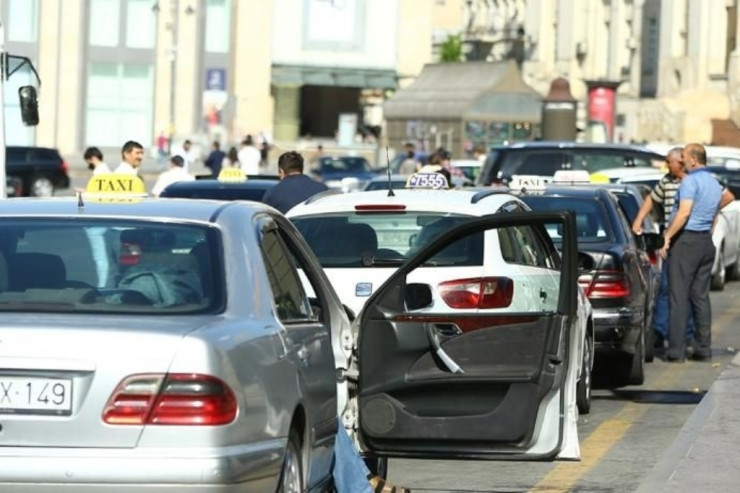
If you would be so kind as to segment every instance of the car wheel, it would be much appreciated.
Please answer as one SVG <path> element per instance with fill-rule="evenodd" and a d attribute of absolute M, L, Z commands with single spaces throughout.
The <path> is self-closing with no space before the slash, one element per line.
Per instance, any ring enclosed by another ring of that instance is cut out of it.
<path fill-rule="evenodd" d="M 636 385 L 642 385 L 644 381 L 645 344 L 645 331 L 643 327 L 634 353 L 631 358 L 631 362 L 630 369 L 627 381 L 627 384 Z"/>
<path fill-rule="evenodd" d="M 285 452 L 277 493 L 301 493 L 304 491 L 303 484 L 303 473 L 302 469 L 300 441 L 296 430 L 291 430 Z"/>
<path fill-rule="evenodd" d="M 591 337 L 587 335 L 584 345 L 582 363 L 581 376 L 577 383 L 576 396 L 576 400 L 578 408 L 580 414 L 584 415 L 590 412 L 591 405 L 592 375 L 593 341 Z"/>
<path fill-rule="evenodd" d="M 726 278 L 725 276 L 726 281 L 734 281 L 740 279 L 740 259 L 734 263 L 726 269 Z"/>
<path fill-rule="evenodd" d="M 711 289 L 717 291 L 722 291 L 724 288 L 726 280 L 726 270 L 724 258 L 724 254 L 722 250 L 723 245 L 718 253 L 718 262 L 717 269 L 716 273 L 712 276 L 711 281 Z"/>
<path fill-rule="evenodd" d="M 50 197 L 53 195 L 54 189 L 53 183 L 47 177 L 41 176 L 34 176 L 31 182 L 30 189 L 31 196 L 36 197 Z"/>

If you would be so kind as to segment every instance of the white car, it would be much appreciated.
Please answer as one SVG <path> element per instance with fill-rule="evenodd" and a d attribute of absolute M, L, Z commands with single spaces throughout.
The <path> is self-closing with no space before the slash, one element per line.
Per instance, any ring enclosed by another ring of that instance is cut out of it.
<path fill-rule="evenodd" d="M 723 290 L 727 280 L 736 280 L 740 278 L 740 205 L 737 200 L 725 206 L 721 211 L 712 232 L 712 237 L 716 250 L 715 260 L 712 268 L 711 289 L 716 290 Z M 618 179 L 617 183 L 631 184 L 640 183 L 654 187 L 666 173 L 654 169 L 651 173 L 643 173 L 630 176 L 623 176 Z"/>
<path fill-rule="evenodd" d="M 529 211 L 528 206 L 515 196 L 495 190 L 395 190 L 393 197 L 386 191 L 373 191 L 360 194 L 329 195 L 300 204 L 287 213 L 312 248 L 343 303 L 359 314 L 369 298 L 406 260 L 425 248 L 432 240 L 443 235 L 452 227 L 481 216 Z M 526 225 L 489 231 L 451 246 L 412 271 L 408 277 L 409 284 L 430 287 L 432 304 L 423 310 L 429 314 L 430 321 L 449 320 L 441 325 L 446 345 L 455 345 L 454 339 L 492 321 L 505 321 L 509 315 L 531 314 L 552 310 L 557 303 L 561 276 L 558 270 L 559 256 L 545 230 Z M 568 395 L 569 419 L 575 427 L 576 399 L 581 413 L 588 413 L 591 400 L 591 371 L 593 364 L 593 329 L 590 304 L 579 286 L 577 290 L 578 336 L 572 347 L 576 360 L 582 363 L 573 373 L 573 392 Z M 536 332 L 528 332 L 524 324 L 491 346 L 480 346 L 494 355 L 511 343 L 511 352 L 502 356 L 502 364 L 516 364 L 518 373 L 528 374 L 529 343 L 536 345 L 544 342 Z M 480 318 L 470 327 L 460 326 L 459 318 L 470 313 Z M 472 337 L 466 344 L 478 344 Z"/>

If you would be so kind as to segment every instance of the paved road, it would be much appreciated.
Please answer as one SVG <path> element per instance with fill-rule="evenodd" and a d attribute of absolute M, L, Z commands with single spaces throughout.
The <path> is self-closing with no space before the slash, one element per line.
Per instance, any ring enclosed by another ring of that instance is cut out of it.
<path fill-rule="evenodd" d="M 654 466 L 660 456 L 672 442 L 707 390 L 740 347 L 740 308 L 735 301 L 740 291 L 740 283 L 729 283 L 724 292 L 712 293 L 714 319 L 713 328 L 713 363 L 688 362 L 684 364 L 671 364 L 658 360 L 648 365 L 645 385 L 611 390 L 595 390 L 591 413 L 578 419 L 583 460 L 578 462 L 544 463 L 526 463 L 451 461 L 391 460 L 389 468 L 389 479 L 394 483 L 408 487 L 417 492 L 633 492 Z"/>

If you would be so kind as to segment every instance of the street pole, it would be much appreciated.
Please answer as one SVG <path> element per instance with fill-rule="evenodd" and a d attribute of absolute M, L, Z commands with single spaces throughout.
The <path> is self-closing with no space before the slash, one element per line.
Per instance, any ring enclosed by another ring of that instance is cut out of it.
<path fill-rule="evenodd" d="M 5 129 L 5 123 L 4 118 L 5 114 L 4 107 L 5 74 L 7 73 L 7 69 L 6 65 L 8 61 L 5 50 L 5 34 L 3 21 L 0 19 L 0 113 L 0 199 L 7 198 L 6 160 Z"/>
<path fill-rule="evenodd" d="M 179 20 L 178 16 L 179 10 L 179 0 L 171 0 L 171 15 L 172 19 L 171 28 L 170 71 L 170 108 L 169 121 L 170 119 L 168 142 L 168 154 L 172 155 L 172 142 L 175 131 L 175 109 L 176 99 L 175 95 L 176 79 L 177 46 L 178 36 L 178 26 Z"/>

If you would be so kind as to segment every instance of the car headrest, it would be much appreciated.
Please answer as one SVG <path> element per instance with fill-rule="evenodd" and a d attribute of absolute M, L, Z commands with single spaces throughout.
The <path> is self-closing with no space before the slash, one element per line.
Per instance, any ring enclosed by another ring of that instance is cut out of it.
<path fill-rule="evenodd" d="M 61 258 L 57 255 L 42 253 L 19 253 L 14 255 L 8 264 L 9 270 L 9 289 L 20 291 L 32 288 L 43 289 L 61 289 L 65 287 L 66 281 L 66 268 Z"/>

